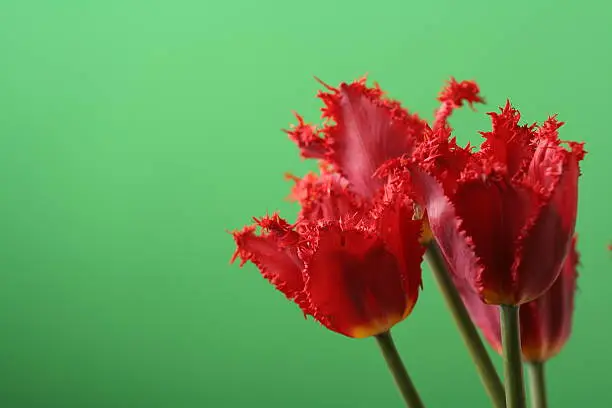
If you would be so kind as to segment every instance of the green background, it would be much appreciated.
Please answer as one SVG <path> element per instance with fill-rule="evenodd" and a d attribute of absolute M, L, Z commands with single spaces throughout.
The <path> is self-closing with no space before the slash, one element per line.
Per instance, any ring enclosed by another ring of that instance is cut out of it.
<path fill-rule="evenodd" d="M 313 165 L 298 159 L 296 149 L 280 130 L 292 122 L 292 108 L 314 121 L 319 116 L 314 74 L 333 85 L 367 73 L 407 107 L 431 119 L 437 92 L 449 76 L 478 80 L 489 105 L 460 112 L 451 120 L 461 141 L 478 140 L 477 131 L 490 128 L 486 114 L 510 97 L 530 123 L 557 112 L 566 123 L 561 137 L 586 141 L 589 153 L 583 165 L 578 227 L 582 264 L 573 337 L 561 355 L 548 364 L 552 407 L 611 407 L 610 364 L 612 258 L 605 248 L 612 238 L 610 217 L 612 146 L 610 133 L 611 55 L 610 6 L 590 0 L 563 7 L 559 1 L 350 1 L 275 1 L 149 0 L 49 1 L 4 0 L 0 1 L 0 408 L 54 407 L 398 407 L 402 404 L 373 340 L 350 340 L 303 319 L 299 310 L 271 288 L 250 264 L 243 269 L 228 264 L 234 246 L 226 230 L 242 227 L 251 217 L 278 209 L 291 220 L 297 208 L 284 200 L 290 186 L 281 178 L 285 171 L 302 174 Z M 395 329 L 398 345 L 426 404 L 431 407 L 485 407 L 488 403 L 475 371 L 427 271 L 424 291 L 413 315 Z"/>

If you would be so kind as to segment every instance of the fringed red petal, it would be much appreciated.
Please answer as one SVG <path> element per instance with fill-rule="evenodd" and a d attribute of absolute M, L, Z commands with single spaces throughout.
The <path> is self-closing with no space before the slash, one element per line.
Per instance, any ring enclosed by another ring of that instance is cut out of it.
<path fill-rule="evenodd" d="M 240 267 L 248 261 L 252 262 L 260 271 L 263 277 L 271 283 L 289 299 L 293 300 L 307 313 L 311 312 L 305 302 L 303 269 L 304 265 L 299 256 L 298 249 L 301 238 L 284 219 L 275 214 L 273 215 L 255 219 L 256 225 L 246 227 L 239 231 L 234 232 L 233 236 L 236 244 L 236 250 L 231 260 L 233 262 L 240 257 Z M 258 236 L 256 232 L 257 226 L 261 227 L 262 231 Z"/>
<path fill-rule="evenodd" d="M 467 102 L 471 108 L 474 103 L 485 103 L 484 99 L 479 95 L 480 91 L 479 87 L 475 81 L 465 80 L 459 82 L 453 77 L 451 77 L 445 86 L 440 92 L 438 96 L 438 100 L 443 103 L 447 103 L 455 107 L 462 107 L 464 102 Z"/>
<path fill-rule="evenodd" d="M 534 133 L 532 144 L 534 147 L 529 163 L 524 172 L 516 177 L 517 181 L 521 181 L 536 191 L 548 196 L 555 187 L 562 172 L 565 159 L 570 153 L 560 145 L 558 137 L 558 130 L 564 123 L 558 122 L 555 117 L 550 117 L 538 131 Z"/>
<path fill-rule="evenodd" d="M 505 106 L 500 109 L 500 113 L 492 112 L 488 113 L 492 121 L 492 130 L 489 132 L 480 132 L 485 139 L 481 146 L 481 150 L 475 156 L 476 162 L 481 167 L 481 171 L 485 171 L 489 169 L 495 169 L 511 178 L 512 178 L 527 165 L 534 151 L 532 143 L 535 125 L 519 125 L 520 117 L 520 113 L 512 107 L 508 100 Z"/>
<path fill-rule="evenodd" d="M 298 202 L 301 208 L 298 218 L 298 222 L 305 221 L 330 220 L 339 220 L 348 216 L 352 216 L 360 214 L 364 211 L 365 205 L 356 195 L 349 190 L 348 181 L 344 179 L 339 175 L 323 168 L 320 175 L 312 172 L 301 178 L 293 176 L 289 176 L 295 183 L 290 198 Z"/>
<path fill-rule="evenodd" d="M 302 158 L 308 158 L 323 159 L 328 153 L 328 147 L 326 141 L 322 136 L 319 129 L 315 126 L 305 122 L 302 116 L 294 112 L 295 115 L 298 121 L 298 125 L 291 125 L 289 130 L 285 129 L 284 132 L 288 134 L 289 138 L 299 147 Z"/>
<path fill-rule="evenodd" d="M 450 127 L 444 126 L 433 130 L 428 129 L 425 133 L 425 140 L 416 148 L 411 161 L 429 174 L 433 175 L 442 185 L 446 194 L 452 196 L 455 192 L 467 165 L 471 160 L 473 155 L 471 146 L 461 147 L 456 143 L 456 138 L 452 137 Z"/>
<path fill-rule="evenodd" d="M 314 317 L 327 327 L 332 330 L 350 337 L 361 338 L 382 333 L 403 319 L 409 306 L 408 300 L 402 284 L 402 270 L 396 258 L 386 247 L 383 241 L 370 231 L 353 226 L 343 226 L 337 223 L 328 223 L 319 227 L 317 247 L 307 265 L 306 273 L 307 277 L 306 286 L 310 302 L 314 309 Z"/>
<path fill-rule="evenodd" d="M 524 302 L 537 298 L 552 285 L 558 275 L 564 260 L 570 248 L 572 238 L 574 234 L 578 200 L 578 186 L 579 168 L 578 161 L 581 155 L 554 144 L 544 139 L 541 143 L 545 147 L 547 152 L 542 160 L 538 153 L 540 145 L 536 151 L 535 160 L 547 161 L 547 156 L 555 157 L 546 165 L 542 164 L 531 167 L 530 178 L 542 180 L 540 185 L 547 183 L 546 190 L 546 200 L 538 209 L 534 216 L 526 224 L 517 242 L 516 261 L 512 271 L 519 281 L 519 285 L 524 288 L 522 296 Z M 534 176 L 535 172 L 542 172 L 542 175 Z"/>
<path fill-rule="evenodd" d="M 435 114 L 435 118 L 433 128 L 437 129 L 448 126 L 447 120 L 454 110 L 463 106 L 464 102 L 468 103 L 473 110 L 473 103 L 485 103 L 484 99 L 479 94 L 480 90 L 476 82 L 465 80 L 458 83 L 455 78 L 451 78 L 439 94 L 438 99 L 442 104 Z"/>
<path fill-rule="evenodd" d="M 429 226 L 451 271 L 457 278 L 465 281 L 473 288 L 477 288 L 477 279 L 483 270 L 475 253 L 473 240 L 464 232 L 461 219 L 457 216 L 455 207 L 445 194 L 443 186 L 434 176 L 415 166 L 410 169 L 410 182 L 419 205 L 426 209 Z"/>
<path fill-rule="evenodd" d="M 422 286 L 422 280 L 420 269 L 425 248 L 421 243 L 423 235 L 428 233 L 422 219 L 415 214 L 413 201 L 409 199 L 402 189 L 397 189 L 391 184 L 386 190 L 386 197 L 378 202 L 373 212 L 374 216 L 377 220 L 377 228 L 380 236 L 389 250 L 394 254 L 401 266 L 403 271 L 402 278 L 404 289 L 410 301 L 414 304 L 418 297 L 419 290 Z"/>
<path fill-rule="evenodd" d="M 422 236 L 426 233 L 422 217 L 415 213 L 415 205 L 402 188 L 391 184 L 386 187 L 384 197 L 376 203 L 376 207 L 372 211 L 378 233 L 390 251 L 394 253 L 401 264 L 404 271 L 408 272 L 419 271 L 426 248 L 420 244 Z M 421 273 L 407 273 L 403 277 L 406 291 L 416 300 L 418 289 L 422 287 Z"/>
<path fill-rule="evenodd" d="M 384 98 L 384 92 L 377 86 L 371 88 L 366 86 L 364 78 L 349 84 L 343 83 L 337 88 L 327 87 L 330 92 L 319 92 L 319 98 L 324 102 L 323 115 L 327 123 L 322 130 L 329 145 L 328 159 L 341 174 L 345 176 L 356 193 L 365 197 L 372 197 L 382 185 L 381 181 L 373 176 L 375 172 L 385 161 L 411 152 L 416 142 L 421 139 L 426 123 L 416 115 L 409 114 L 398 102 Z"/>

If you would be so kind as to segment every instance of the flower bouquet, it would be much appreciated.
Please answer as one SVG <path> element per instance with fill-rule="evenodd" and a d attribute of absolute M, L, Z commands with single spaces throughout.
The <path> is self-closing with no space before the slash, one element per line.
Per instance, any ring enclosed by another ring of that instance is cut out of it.
<path fill-rule="evenodd" d="M 508 102 L 496 112 L 490 112 L 492 130 L 481 133 L 483 140 L 479 148 L 458 145 L 448 121 L 455 108 L 484 102 L 476 82 L 450 80 L 437 97 L 441 104 L 431 124 L 387 97 L 378 85 L 369 86 L 364 78 L 334 87 L 321 83 L 325 89 L 317 94 L 323 105 L 321 126 L 308 123 L 296 113 L 297 123 L 285 131 L 299 149 L 302 157 L 319 161 L 319 171 L 302 177 L 286 176 L 295 182 L 290 196 L 301 206 L 296 220 L 290 223 L 275 213 L 254 219 L 254 224 L 232 233 L 237 247 L 232 261 L 253 262 L 265 278 L 307 315 L 333 331 L 352 338 L 375 337 L 407 406 L 415 408 L 425 406 L 400 357 L 391 336 L 391 328 L 408 317 L 416 305 L 421 287 L 421 264 L 426 258 L 494 407 L 522 408 L 526 406 L 523 363 L 528 365 L 533 408 L 546 408 L 544 364 L 561 350 L 570 333 L 578 263 L 575 230 L 579 165 L 585 154 L 582 143 L 561 141 L 558 134 L 562 123 L 553 115 L 540 124 L 520 124 L 520 113 Z M 504 357 L 503 383 L 483 343 L 483 338 Z"/>

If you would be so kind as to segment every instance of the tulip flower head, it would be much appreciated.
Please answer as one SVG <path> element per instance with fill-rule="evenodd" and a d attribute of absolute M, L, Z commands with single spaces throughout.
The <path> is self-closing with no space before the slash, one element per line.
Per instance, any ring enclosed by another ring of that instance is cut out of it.
<path fill-rule="evenodd" d="M 343 83 L 336 88 L 323 84 L 326 90 L 317 93 L 324 106 L 322 110 L 323 125 L 317 126 L 308 123 L 297 113 L 297 124 L 285 131 L 298 146 L 302 157 L 320 160 L 320 174 L 311 173 L 302 178 L 288 175 L 295 183 L 290 197 L 299 203 L 301 208 L 296 223 L 290 224 L 276 214 L 256 220 L 256 224 L 234 233 L 237 249 L 233 259 L 240 258 L 242 264 L 250 260 L 272 284 L 300 307 L 306 315 L 310 315 L 332 330 L 350 337 L 365 337 L 382 333 L 407 316 L 415 304 L 421 284 L 421 264 L 424 248 L 419 242 L 428 238 L 428 230 L 404 186 L 386 182 L 375 176 L 377 169 L 388 160 L 413 153 L 425 136 L 429 125 L 417 115 L 410 113 L 396 101 L 386 98 L 379 86 L 367 87 L 365 77 L 349 84 Z M 473 82 L 452 80 L 440 96 L 445 111 L 438 116 L 446 118 L 465 101 L 471 104 L 482 100 L 477 96 L 478 88 Z"/>
<path fill-rule="evenodd" d="M 297 113 L 298 124 L 285 131 L 299 147 L 302 157 L 320 159 L 327 163 L 333 170 L 344 177 L 350 185 L 351 192 L 371 200 L 384 184 L 381 180 L 373 176 L 378 167 L 390 159 L 412 152 L 417 143 L 422 139 L 426 123 L 418 115 L 410 113 L 396 101 L 386 98 L 383 92 L 377 84 L 373 87 L 366 86 L 366 77 L 348 84 L 343 82 L 336 88 L 322 83 L 327 90 L 318 93 L 318 97 L 324 104 L 322 115 L 324 122 L 322 126 L 307 124 L 301 116 Z"/>
<path fill-rule="evenodd" d="M 493 125 L 491 132 L 481 132 L 484 139 L 479 152 L 472 152 L 470 145 L 462 149 L 450 136 L 450 129 L 444 124 L 426 132 L 425 141 L 418 146 L 411 157 L 386 163 L 386 175 L 403 168 L 405 177 L 409 178 L 419 202 L 427 212 L 430 227 L 453 274 L 466 284 L 470 285 L 485 303 L 499 305 L 519 305 L 535 299 L 547 290 L 556 279 L 569 249 L 575 226 L 577 203 L 578 164 L 585 154 L 582 143 L 561 142 L 557 130 L 564 124 L 551 117 L 539 127 L 535 125 L 519 125 L 520 113 L 508 103 L 497 113 L 490 113 Z"/>
<path fill-rule="evenodd" d="M 344 189 L 331 176 L 315 178 L 311 175 L 307 180 L 300 181 L 300 187 L 318 192 L 317 203 L 304 208 L 299 222 L 291 225 L 277 215 L 255 219 L 256 224 L 234 233 L 237 249 L 233 259 L 240 258 L 242 264 L 249 260 L 258 267 L 262 275 L 289 299 L 294 301 L 306 315 L 312 316 L 328 329 L 350 337 L 360 338 L 380 334 L 407 317 L 416 303 L 421 285 L 421 265 L 424 248 L 420 245 L 421 221 L 413 219 L 413 205 L 398 194 L 381 201 L 371 210 L 363 211 L 347 196 L 333 197 Z M 322 218 L 320 214 L 345 214 L 345 216 Z M 257 227 L 261 229 L 260 233 L 255 232 Z"/>

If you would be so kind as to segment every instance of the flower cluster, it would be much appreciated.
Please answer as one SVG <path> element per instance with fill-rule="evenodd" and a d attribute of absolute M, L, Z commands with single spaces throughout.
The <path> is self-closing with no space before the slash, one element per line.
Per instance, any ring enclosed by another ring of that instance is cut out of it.
<path fill-rule="evenodd" d="M 289 176 L 295 183 L 290 196 L 300 204 L 301 209 L 295 223 L 291 224 L 276 215 L 255 219 L 262 232 L 259 236 L 252 225 L 234 234 L 237 248 L 234 258 L 240 257 L 243 263 L 248 260 L 258 266 L 264 276 L 289 298 L 295 301 L 303 311 L 330 329 L 350 337 L 365 337 L 380 334 L 408 316 L 417 300 L 421 284 L 421 263 L 425 249 L 420 243 L 423 222 L 415 215 L 414 201 L 400 188 L 373 176 L 376 170 L 388 160 L 412 151 L 423 138 L 426 123 L 416 115 L 411 115 L 396 102 L 384 98 L 380 87 L 369 88 L 363 79 L 349 84 L 341 84 L 337 89 L 326 86 L 328 92 L 320 92 L 318 96 L 324 103 L 323 113 L 324 125 L 319 127 L 307 123 L 296 113 L 298 124 L 285 132 L 298 146 L 303 157 L 317 159 L 320 163 L 320 174 L 311 173 L 302 178 Z"/>
<path fill-rule="evenodd" d="M 383 335 L 412 312 L 421 290 L 421 263 L 425 252 L 435 248 L 472 319 L 496 351 L 502 351 L 499 306 L 520 309 L 520 338 L 525 361 L 542 362 L 557 354 L 569 336 L 578 259 L 575 234 L 579 164 L 585 154 L 582 143 L 561 141 L 558 133 L 563 123 L 553 116 L 538 124 L 520 124 L 520 113 L 508 101 L 496 112 L 490 112 L 492 130 L 482 133 L 481 147 L 459 146 L 447 121 L 456 108 L 485 103 L 475 82 L 451 79 L 437 97 L 441 104 L 430 123 L 387 97 L 377 84 L 368 87 L 365 78 L 334 87 L 321 83 L 325 88 L 316 95 L 323 102 L 321 125 L 312 124 L 296 113 L 297 123 L 284 131 L 298 147 L 302 157 L 318 161 L 320 171 L 300 177 L 287 175 L 294 183 L 290 196 L 301 206 L 297 219 L 291 223 L 275 214 L 253 219 L 255 224 L 233 233 L 237 249 L 233 258 L 254 263 L 264 277 L 304 312 L 331 330 L 355 338 Z"/>

